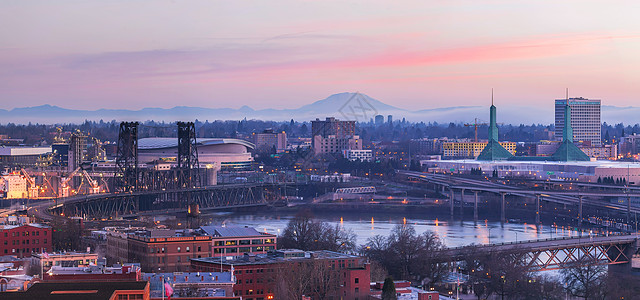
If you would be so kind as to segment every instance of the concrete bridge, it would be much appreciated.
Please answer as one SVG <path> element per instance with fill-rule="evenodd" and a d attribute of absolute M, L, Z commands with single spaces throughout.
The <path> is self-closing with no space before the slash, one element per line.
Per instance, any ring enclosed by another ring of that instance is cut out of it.
<path fill-rule="evenodd" d="M 534 271 L 544 271 L 576 266 L 584 263 L 603 265 L 619 265 L 618 269 L 626 272 L 630 271 L 633 256 L 638 250 L 638 234 L 626 234 L 624 235 L 596 236 L 584 236 L 573 238 L 562 238 L 483 245 L 475 245 L 445 249 L 433 256 L 442 258 L 442 262 L 449 262 L 464 261 L 476 256 L 494 253 L 502 255 L 517 255 L 524 260 L 529 270 Z"/>
<path fill-rule="evenodd" d="M 582 221 L 583 204 L 603 209 L 626 212 L 629 220 L 632 213 L 640 213 L 640 208 L 631 206 L 629 201 L 625 204 L 619 204 L 606 202 L 593 198 L 612 197 L 640 197 L 640 193 L 636 190 L 623 191 L 616 189 L 609 191 L 562 190 L 548 190 L 528 189 L 501 184 L 485 180 L 481 180 L 457 177 L 440 174 L 433 174 L 420 172 L 406 171 L 399 171 L 399 173 L 408 177 L 440 186 L 443 190 L 448 189 L 451 215 L 453 216 L 454 212 L 454 193 L 459 192 L 463 200 L 465 193 L 471 192 L 475 195 L 474 204 L 474 216 L 477 220 L 478 193 L 486 192 L 501 195 L 501 219 L 504 223 L 506 219 L 505 212 L 505 196 L 509 195 L 532 198 L 536 199 L 536 223 L 540 223 L 540 202 L 544 201 L 562 204 L 576 205 L 578 208 L 578 221 Z M 463 207 L 465 201 L 460 201 L 460 207 Z"/>

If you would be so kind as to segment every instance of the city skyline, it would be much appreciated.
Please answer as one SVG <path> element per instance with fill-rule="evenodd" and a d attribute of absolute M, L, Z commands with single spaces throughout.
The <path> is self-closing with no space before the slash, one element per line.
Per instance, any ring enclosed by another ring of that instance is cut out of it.
<path fill-rule="evenodd" d="M 405 1 L 392 5 L 382 1 L 322 1 L 229 2 L 195 1 L 177 3 L 168 1 L 114 1 L 102 3 L 68 1 L 52 3 L 41 1 L 27 2 L 4 2 L 0 14 L 5 24 L 0 31 L 0 88 L 2 109 L 49 104 L 73 109 L 90 108 L 119 108 L 172 107 L 180 105 L 217 108 L 249 106 L 255 109 L 298 107 L 341 91 L 359 91 L 403 109 L 413 110 L 466 105 L 486 105 L 490 87 L 496 88 L 496 101 L 502 106 L 536 106 L 538 102 L 561 98 L 567 86 L 574 96 L 601 99 L 605 105 L 633 106 L 640 88 L 633 84 L 640 77 L 635 70 L 640 62 L 635 54 L 640 48 L 639 24 L 633 13 L 639 4 L 629 1 L 615 6 L 593 1 L 515 3 L 507 1 L 475 2 L 431 2 Z"/>

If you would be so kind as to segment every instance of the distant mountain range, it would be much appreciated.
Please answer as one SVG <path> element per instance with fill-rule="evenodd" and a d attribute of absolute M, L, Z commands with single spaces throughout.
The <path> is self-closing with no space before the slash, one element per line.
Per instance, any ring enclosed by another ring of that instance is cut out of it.
<path fill-rule="evenodd" d="M 32 123 L 48 124 L 67 123 L 79 123 L 89 120 L 145 121 L 150 120 L 171 122 L 181 120 L 225 120 L 256 119 L 280 121 L 287 121 L 291 119 L 302 121 L 333 116 L 339 119 L 367 122 L 377 114 L 386 115 L 393 115 L 394 120 L 405 118 L 409 121 L 448 123 L 472 122 L 476 118 L 485 121 L 489 119 L 489 106 L 466 106 L 446 107 L 413 111 L 398 108 L 363 94 L 347 93 L 339 93 L 295 109 L 267 109 L 255 110 L 245 105 L 239 109 L 225 108 L 208 108 L 181 106 L 166 109 L 162 108 L 146 108 L 138 110 L 114 109 L 82 110 L 68 109 L 50 105 L 0 110 L 0 124 L 13 123 L 21 124 Z M 507 124 L 551 124 L 554 120 L 553 103 L 544 107 L 502 104 L 498 104 L 498 121 Z M 619 123 L 632 124 L 640 123 L 640 107 L 619 107 L 602 105 L 602 121 L 611 124 Z"/>

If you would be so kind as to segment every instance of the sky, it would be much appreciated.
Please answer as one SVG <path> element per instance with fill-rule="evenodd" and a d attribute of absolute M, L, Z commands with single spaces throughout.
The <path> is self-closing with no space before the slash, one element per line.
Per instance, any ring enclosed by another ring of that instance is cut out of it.
<path fill-rule="evenodd" d="M 0 109 L 9 109 L 47 104 L 76 109 L 170 107 L 185 105 L 212 108 L 249 106 L 255 109 L 299 107 L 336 93 L 358 91 L 397 107 L 412 110 L 468 105 L 487 105 L 493 87 L 497 104 L 527 106 L 553 105 L 552 99 L 564 98 L 565 88 L 569 88 L 570 96 L 603 99 L 603 105 L 639 106 L 640 83 L 640 1 L 520 1 L 396 0 L 392 1 L 274 0 L 265 1 L 119 0 L 90 1 L 78 0 L 37 1 L 3 0 L 0 7 Z"/>

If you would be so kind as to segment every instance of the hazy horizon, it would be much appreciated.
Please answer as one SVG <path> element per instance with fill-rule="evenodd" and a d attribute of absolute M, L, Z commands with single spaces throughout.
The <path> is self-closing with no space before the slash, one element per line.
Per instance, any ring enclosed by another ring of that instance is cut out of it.
<path fill-rule="evenodd" d="M 302 100 L 317 101 L 339 91 L 360 91 L 402 109 L 413 110 L 458 106 L 485 106 L 490 100 L 490 89 L 495 88 L 497 102 L 504 106 L 535 106 L 564 96 L 565 88 L 569 88 L 571 97 L 602 99 L 604 105 L 624 107 L 634 105 L 640 92 L 639 79 L 640 21 L 636 16 L 640 2 L 622 1 L 614 4 L 595 1 L 537 1 L 529 3 L 509 1 L 308 1 L 278 0 L 268 1 L 223 1 L 197 0 L 176 2 L 167 0 L 115 1 L 40 1 L 5 1 L 1 4 L 0 53 L 0 108 L 8 109 L 49 104 L 71 109 L 139 109 L 147 107 L 169 108 L 177 106 L 238 108 L 245 105 L 258 109 L 299 107 Z"/>

